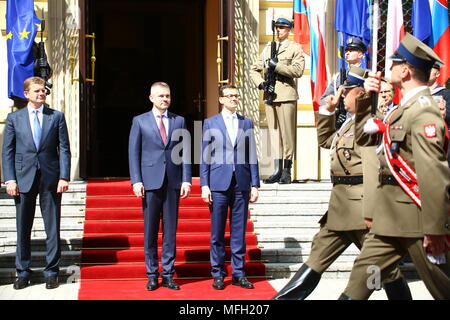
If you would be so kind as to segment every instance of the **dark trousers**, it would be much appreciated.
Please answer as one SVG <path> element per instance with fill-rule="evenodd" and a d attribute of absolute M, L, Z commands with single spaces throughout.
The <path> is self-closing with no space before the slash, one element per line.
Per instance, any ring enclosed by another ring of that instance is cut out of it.
<path fill-rule="evenodd" d="M 143 201 L 144 225 L 144 245 L 145 261 L 147 273 L 147 277 L 159 277 L 158 266 L 158 236 L 160 221 L 162 219 L 162 230 L 163 234 L 162 255 L 161 260 L 163 269 L 162 276 L 165 277 L 173 276 L 175 269 L 174 267 L 176 255 L 176 234 L 177 226 L 180 191 L 179 189 L 172 189 L 167 187 L 166 181 L 161 189 L 146 191 Z"/>
<path fill-rule="evenodd" d="M 59 265 L 61 256 L 60 237 L 61 203 L 62 194 L 56 192 L 56 186 L 53 190 L 49 190 L 41 186 L 41 175 L 38 169 L 33 184 L 29 192 L 25 193 L 20 193 L 19 196 L 14 197 L 16 208 L 17 247 L 16 252 L 16 268 L 18 277 L 22 277 L 29 278 L 31 274 L 30 263 L 31 265 L 31 233 L 35 214 L 37 194 L 39 196 L 40 208 L 44 223 L 46 235 L 46 246 L 47 250 L 46 261 L 46 266 L 44 270 L 44 276 L 47 277 L 58 275 L 59 271 Z"/>
<path fill-rule="evenodd" d="M 211 274 L 214 277 L 226 276 L 226 271 L 224 267 L 225 261 L 225 232 L 228 210 L 230 208 L 230 215 L 229 220 L 231 236 L 230 244 L 231 248 L 231 254 L 232 275 L 235 277 L 241 277 L 245 276 L 244 265 L 245 267 L 246 241 L 245 237 L 248 214 L 249 192 L 238 191 L 236 181 L 234 176 L 227 191 L 222 192 L 212 191 L 212 198 L 213 202 L 210 207 L 211 215 L 210 259 L 212 270 Z"/>

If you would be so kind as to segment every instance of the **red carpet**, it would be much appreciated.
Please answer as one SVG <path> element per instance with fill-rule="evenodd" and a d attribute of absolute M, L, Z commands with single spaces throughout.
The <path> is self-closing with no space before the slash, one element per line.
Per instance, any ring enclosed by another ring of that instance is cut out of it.
<path fill-rule="evenodd" d="M 253 223 L 248 221 L 246 240 L 247 244 L 246 265 L 247 276 L 255 285 L 255 290 L 248 290 L 231 285 L 231 279 L 227 277 L 225 290 L 221 291 L 214 290 L 211 286 L 212 281 L 210 273 L 209 252 L 210 226 L 210 214 L 207 206 L 200 198 L 199 179 L 194 179 L 190 197 L 180 200 L 179 219 L 177 233 L 177 252 L 175 277 L 182 290 L 176 291 L 161 287 L 155 291 L 150 292 L 145 289 L 146 281 L 143 244 L 143 219 L 141 207 L 143 201 L 133 196 L 130 180 L 103 180 L 89 181 L 87 187 L 86 211 L 83 240 L 81 275 L 81 283 L 79 293 L 80 300 L 192 300 L 259 300 L 270 299 L 276 292 L 265 279 L 265 268 L 261 260 L 261 252 L 258 248 L 256 236 L 253 232 Z M 228 225 L 226 238 L 227 244 L 227 272 L 231 275 Z M 157 242 L 161 245 L 161 233 Z"/>

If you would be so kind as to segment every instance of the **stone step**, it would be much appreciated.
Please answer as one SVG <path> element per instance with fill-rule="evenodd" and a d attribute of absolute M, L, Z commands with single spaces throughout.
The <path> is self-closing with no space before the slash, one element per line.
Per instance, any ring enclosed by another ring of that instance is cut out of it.
<path fill-rule="evenodd" d="M 77 218 L 84 219 L 85 215 L 85 211 L 83 210 L 79 210 L 83 208 L 63 207 L 62 208 L 61 213 L 61 217 L 64 218 Z M 13 220 L 15 221 L 16 217 L 16 213 L 14 208 L 14 212 L 10 211 L 3 211 L 3 207 L 0 213 L 0 229 L 2 223 L 12 219 Z M 41 211 L 39 207 L 36 207 L 35 215 L 35 219 L 42 219 L 42 216 Z"/>
<path fill-rule="evenodd" d="M 301 190 L 308 191 L 312 191 L 331 190 L 332 185 L 329 179 L 325 180 L 317 181 L 309 181 L 305 183 L 280 184 L 277 183 L 273 184 L 269 184 L 261 183 L 260 191 L 271 192 L 296 191 Z"/>
<path fill-rule="evenodd" d="M 64 266 L 77 265 L 81 262 L 81 251 L 69 251 L 65 250 L 61 252 L 61 256 L 60 265 Z M 45 267 L 46 263 L 46 251 L 32 251 L 31 260 L 31 269 Z M 9 253 L 5 253 L 1 254 L 0 264 L 0 268 L 10 268 L 15 266 L 15 252 L 11 252 Z"/>
<path fill-rule="evenodd" d="M 68 238 L 61 237 L 61 251 L 79 251 L 82 246 L 82 237 L 66 237 Z M 15 252 L 17 243 L 16 238 L 11 239 L 5 238 L 7 239 L 0 239 L 0 253 L 6 253 Z M 42 251 L 46 251 L 45 237 L 41 238 L 34 237 L 31 241 L 32 252 Z M 0 257 L 1 260 L 1 254 Z"/>
<path fill-rule="evenodd" d="M 65 283 L 69 283 L 76 282 L 80 280 L 80 270 L 79 266 L 74 264 L 69 266 L 61 266 L 59 274 L 59 284 Z M 11 284 L 15 281 L 16 277 L 16 268 L 0 268 L 0 284 L 3 285 Z M 44 283 L 45 279 L 43 273 L 44 267 L 39 268 L 33 268 L 33 273 L 30 280 L 30 284 Z"/>
<path fill-rule="evenodd" d="M 63 196 L 62 199 L 62 206 L 79 206 L 84 208 L 86 203 L 85 199 L 77 198 L 72 198 Z M 10 199 L 0 199 L 0 207 L 7 207 L 12 206 L 10 207 L 15 207 L 14 201 L 11 197 Z M 37 199 L 37 206 L 39 206 L 39 196 Z"/>
<path fill-rule="evenodd" d="M 271 263 L 301 263 L 306 261 L 310 255 L 311 251 L 311 245 L 300 248 L 285 248 L 261 249 L 262 256 L 262 260 Z M 336 262 L 349 263 L 353 264 L 354 260 L 358 256 L 360 252 L 356 246 L 352 245 L 343 252 L 336 260 Z"/>
<path fill-rule="evenodd" d="M 316 229 L 318 230 L 320 226 L 318 221 L 321 217 L 310 217 L 294 216 L 287 219 L 282 220 L 274 218 L 267 218 L 263 219 L 259 217 L 257 219 L 256 217 L 252 219 L 254 224 L 254 228 L 255 232 L 262 232 L 261 229 L 271 229 L 278 228 L 284 231 L 287 229 L 298 229 L 298 228 L 302 229 L 306 228 L 311 229 Z"/>
<path fill-rule="evenodd" d="M 327 211 L 328 207 L 328 202 L 324 202 L 319 204 L 300 204 L 296 203 L 290 204 L 252 204 L 250 207 L 250 212 L 251 216 L 276 216 L 280 217 L 285 216 L 310 215 L 323 215 Z"/>
<path fill-rule="evenodd" d="M 66 239 L 81 238 L 83 235 L 83 228 L 77 228 L 79 229 L 71 228 L 72 229 L 66 228 L 68 229 L 61 229 L 60 235 L 61 239 Z M 45 231 L 43 230 L 33 230 L 31 234 L 31 240 L 45 238 L 46 236 Z M 8 240 L 16 239 L 16 232 L 15 230 L 11 232 L 6 232 L 0 237 L 0 241 L 3 240 Z"/>
<path fill-rule="evenodd" d="M 77 217 L 75 218 L 67 217 L 61 220 L 61 230 L 83 230 L 84 223 L 84 219 L 81 219 Z M 37 231 L 45 231 L 44 223 L 43 219 L 35 219 L 33 222 L 33 226 L 32 231 L 36 232 Z M 14 220 L 13 223 L 3 223 L 0 232 L 16 232 L 16 224 Z"/>
<path fill-rule="evenodd" d="M 265 263 L 266 276 L 271 277 L 275 279 L 284 278 L 289 278 L 293 276 L 299 269 L 303 263 Z M 352 263 L 348 263 L 334 262 L 322 275 L 323 278 L 344 279 L 348 279 L 350 275 L 353 264 Z M 403 275 L 407 279 L 418 279 L 419 277 L 413 263 L 407 262 L 400 265 L 400 269 Z"/>

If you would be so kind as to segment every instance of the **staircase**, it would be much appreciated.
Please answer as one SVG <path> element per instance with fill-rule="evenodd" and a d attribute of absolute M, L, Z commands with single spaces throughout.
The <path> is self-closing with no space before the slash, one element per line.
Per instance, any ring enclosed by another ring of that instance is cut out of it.
<path fill-rule="evenodd" d="M 81 181 L 70 182 L 69 190 L 63 194 L 62 199 L 61 236 L 61 248 L 62 252 L 60 273 L 61 277 L 60 281 L 65 281 L 68 276 L 78 277 L 78 265 L 81 259 L 81 254 L 80 252 L 83 229 L 86 183 Z M 13 198 L 6 194 L 4 184 L 0 189 L 0 284 L 9 284 L 13 282 L 16 276 L 15 265 L 16 235 L 16 212 Z M 36 214 L 32 230 L 32 270 L 36 271 L 32 276 L 31 281 L 36 283 L 45 281 L 42 272 L 45 266 L 45 258 L 46 254 L 45 239 L 46 238 L 43 220 L 38 203 L 36 209 Z"/>
<path fill-rule="evenodd" d="M 254 220 L 254 229 L 257 234 L 258 244 L 261 250 L 262 259 L 266 262 L 266 275 L 275 278 L 290 278 L 308 258 L 310 254 L 313 236 L 319 231 L 319 220 L 327 210 L 332 186 L 329 180 L 318 182 L 294 183 L 289 185 L 269 184 L 262 184 L 260 191 L 260 198 L 256 204 L 250 204 L 251 216 Z M 351 245 L 339 257 L 323 274 L 322 278 L 338 278 L 345 279 L 349 278 L 354 260 L 359 254 L 359 250 L 355 245 Z M 404 276 L 410 279 L 419 279 L 414 266 L 409 257 L 406 257 L 400 267 Z"/>
<path fill-rule="evenodd" d="M 288 278 L 299 269 L 302 263 L 307 260 L 311 249 L 311 241 L 313 237 L 319 230 L 319 220 L 327 210 L 332 186 L 328 180 L 320 182 L 295 183 L 288 185 L 271 184 L 262 186 L 260 190 L 260 198 L 257 203 L 251 205 L 251 216 L 253 217 L 255 230 L 262 253 L 262 258 L 266 262 L 266 274 L 274 278 Z M 334 278 L 348 278 L 353 262 L 359 251 L 355 246 L 351 246 L 336 260 L 324 274 L 323 277 Z"/>
<path fill-rule="evenodd" d="M 309 256 L 313 236 L 319 229 L 318 221 L 327 209 L 332 184 L 328 181 L 317 182 L 297 183 L 286 185 L 262 185 L 258 202 L 250 205 L 250 213 L 261 254 L 261 260 L 265 263 L 266 275 L 273 278 L 289 278 Z M 69 191 L 62 196 L 62 213 L 61 230 L 62 252 L 61 271 L 62 281 L 70 276 L 78 280 L 81 258 L 82 238 L 84 223 L 86 199 L 86 182 L 71 182 Z M 6 195 L 4 185 L 0 190 L 0 284 L 12 283 L 15 278 L 15 270 L 14 266 L 16 242 L 15 207 L 12 198 Z M 43 281 L 41 269 L 45 266 L 45 230 L 38 206 L 32 236 L 32 268 L 37 271 L 33 276 L 32 281 L 39 282 Z M 359 251 L 353 244 L 333 263 L 323 276 L 327 278 L 348 278 L 354 261 Z M 410 262 L 405 262 L 401 269 L 408 278 L 417 278 L 414 267 Z"/>

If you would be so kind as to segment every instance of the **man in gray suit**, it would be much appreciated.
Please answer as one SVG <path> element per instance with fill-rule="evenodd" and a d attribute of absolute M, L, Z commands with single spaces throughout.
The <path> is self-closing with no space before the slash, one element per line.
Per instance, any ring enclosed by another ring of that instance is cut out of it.
<path fill-rule="evenodd" d="M 46 289 L 52 289 L 58 287 L 59 264 L 61 255 L 60 244 L 60 225 L 62 192 L 67 191 L 70 174 L 70 168 L 71 154 L 67 127 L 63 113 L 49 108 L 45 103 L 46 97 L 45 80 L 38 77 L 32 77 L 25 80 L 24 85 L 24 94 L 28 101 L 27 107 L 9 114 L 6 121 L 3 144 L 2 163 L 7 193 L 14 198 L 16 206 L 17 242 L 16 261 L 17 279 L 14 284 L 14 289 L 22 289 L 28 286 L 30 277 L 32 272 L 30 268 L 31 258 L 31 233 L 35 212 L 37 194 L 39 194 L 40 206 L 47 236 L 46 243 L 47 248 L 46 265 L 44 272 L 46 280 Z"/>

